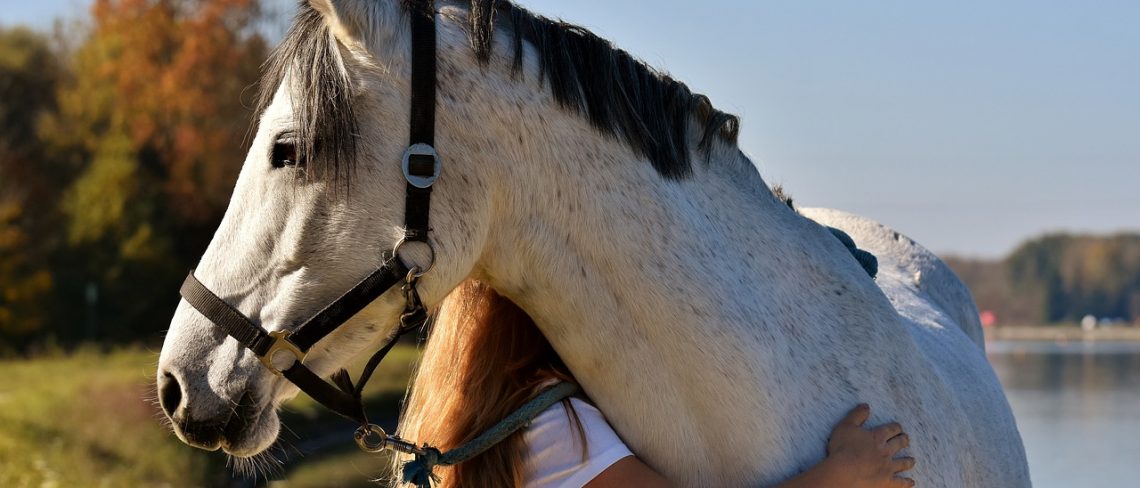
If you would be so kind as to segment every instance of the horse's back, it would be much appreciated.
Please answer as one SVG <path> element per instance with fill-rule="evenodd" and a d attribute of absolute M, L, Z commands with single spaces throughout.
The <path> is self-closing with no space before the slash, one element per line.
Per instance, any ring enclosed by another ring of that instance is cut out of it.
<path fill-rule="evenodd" d="M 965 439 L 973 466 L 963 466 L 963 474 L 968 486 L 1030 486 L 1023 445 L 1004 392 L 984 354 L 984 340 L 976 306 L 967 288 L 942 260 L 909 238 L 870 219 L 836 210 L 809 208 L 799 210 L 804 216 L 821 224 L 837 228 L 849 234 L 859 247 L 876 255 L 879 261 L 879 270 L 876 282 L 905 321 L 916 345 L 954 395 L 960 409 L 971 421 L 961 434 Z M 979 416 L 980 411 L 990 415 Z"/>
<path fill-rule="evenodd" d="M 879 276 L 876 281 L 899 310 L 905 314 L 905 307 L 917 304 L 905 302 L 918 300 L 922 306 L 933 305 L 947 320 L 938 322 L 951 322 L 961 329 L 967 337 L 984 350 L 984 338 L 977 308 L 969 290 L 956 274 L 938 257 L 924 247 L 904 235 L 868 218 L 836 210 L 817 208 L 799 209 L 803 215 L 821 224 L 840 229 L 849 234 L 859 247 L 874 254 L 879 259 Z"/>

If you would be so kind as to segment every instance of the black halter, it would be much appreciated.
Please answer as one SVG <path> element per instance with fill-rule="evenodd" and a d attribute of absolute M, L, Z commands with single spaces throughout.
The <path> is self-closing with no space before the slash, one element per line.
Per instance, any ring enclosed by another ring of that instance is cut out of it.
<path fill-rule="evenodd" d="M 389 251 L 385 251 L 383 265 L 293 331 L 266 331 L 200 283 L 191 271 L 180 289 L 182 297 L 199 312 L 255 354 L 270 371 L 289 380 L 312 398 L 340 415 L 360 423 L 362 427 L 357 434 L 357 442 L 383 442 L 384 432 L 369 424 L 362 405 L 362 390 L 375 368 L 401 336 L 424 325 L 428 316 L 416 289 L 417 280 L 433 266 L 435 257 L 429 238 L 429 214 L 431 189 L 441 171 L 440 160 L 434 149 L 436 90 L 436 32 L 433 9 L 430 1 L 424 10 L 410 9 L 412 45 L 410 144 L 402 159 L 403 172 L 407 181 L 404 237 Z M 384 346 L 375 353 L 355 386 L 344 369 L 332 375 L 332 384 L 323 380 L 303 364 L 306 353 L 319 341 L 331 333 L 377 298 L 400 284 L 406 303 L 399 327 Z M 398 255 L 401 248 L 408 241 L 427 244 L 432 253 L 426 269 L 406 266 Z M 282 352 L 294 357 L 292 365 L 283 370 L 277 369 L 272 359 Z M 382 439 L 367 439 L 378 434 Z"/>

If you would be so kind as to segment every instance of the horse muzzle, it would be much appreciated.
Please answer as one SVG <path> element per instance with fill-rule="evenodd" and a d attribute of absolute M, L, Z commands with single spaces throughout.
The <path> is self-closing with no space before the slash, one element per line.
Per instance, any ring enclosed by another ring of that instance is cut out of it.
<path fill-rule="evenodd" d="M 159 402 L 175 433 L 181 440 L 190 446 L 209 451 L 223 449 L 228 453 L 240 456 L 253 454 L 261 450 L 256 447 L 258 436 L 256 430 L 262 418 L 263 409 L 248 391 L 237 402 L 227 401 L 208 391 L 200 393 L 201 398 L 191 398 L 191 393 L 177 377 L 167 369 L 159 375 L 157 388 Z"/>

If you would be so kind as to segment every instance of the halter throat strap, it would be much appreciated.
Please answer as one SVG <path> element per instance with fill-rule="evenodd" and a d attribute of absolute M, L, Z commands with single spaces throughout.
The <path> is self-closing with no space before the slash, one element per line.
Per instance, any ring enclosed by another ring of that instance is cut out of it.
<path fill-rule="evenodd" d="M 441 162 L 434 148 L 436 96 L 436 30 L 432 1 L 424 7 L 407 11 L 412 23 L 410 145 L 403 158 L 403 171 L 406 181 L 405 235 L 391 251 L 386 252 L 381 266 L 315 315 L 291 331 L 269 331 L 255 323 L 200 282 L 191 270 L 181 288 L 180 294 L 192 307 L 256 355 L 271 372 L 286 378 L 319 403 L 339 414 L 369 428 L 362 404 L 362 389 L 373 371 L 402 335 L 421 327 L 427 322 L 427 314 L 415 288 L 416 280 L 430 269 L 435 257 L 429 238 L 430 190 L 441 172 Z M 332 383 L 323 380 L 302 362 L 312 347 L 358 313 L 376 299 L 401 284 L 406 303 L 399 327 L 370 360 L 358 383 L 354 386 L 344 369 L 332 375 Z M 399 254 L 400 249 L 407 241 L 427 244 L 433 255 L 426 269 L 405 266 Z M 289 367 L 279 370 L 274 361 L 283 354 L 290 354 L 294 359 Z"/>

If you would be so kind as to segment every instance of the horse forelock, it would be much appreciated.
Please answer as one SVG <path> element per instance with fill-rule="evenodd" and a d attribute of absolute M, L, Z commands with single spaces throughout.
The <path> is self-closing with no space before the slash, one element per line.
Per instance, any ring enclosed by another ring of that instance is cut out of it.
<path fill-rule="evenodd" d="M 650 162 L 662 177 L 680 180 L 692 174 L 690 131 L 694 119 L 699 127 L 698 149 L 707 152 L 716 140 L 736 145 L 740 119 L 714 108 L 706 96 L 692 93 L 687 86 L 580 26 L 542 17 L 504 0 L 469 0 L 468 35 L 476 59 L 484 64 L 490 61 L 494 34 L 497 26 L 512 37 L 514 75 L 522 74 L 524 43 L 531 44 L 538 56 L 541 84 L 546 84 L 561 107 L 587 118 L 596 130 L 622 140 Z M 263 114 L 287 76 L 291 79 L 295 138 L 298 155 L 308 166 L 310 175 L 329 176 L 348 181 L 356 157 L 358 120 L 353 105 L 353 84 L 336 41 L 322 14 L 303 2 L 291 29 L 264 65 L 256 113 Z M 429 4 L 426 0 L 402 0 L 405 11 L 423 10 Z"/>
<path fill-rule="evenodd" d="M 303 2 L 290 30 L 263 66 L 257 105 L 255 114 L 262 115 L 272 102 L 278 90 L 288 79 L 294 119 L 291 138 L 296 146 L 297 157 L 306 164 L 309 176 L 328 177 L 347 182 L 356 156 L 358 119 L 355 113 L 352 82 L 336 40 L 321 14 Z"/>

